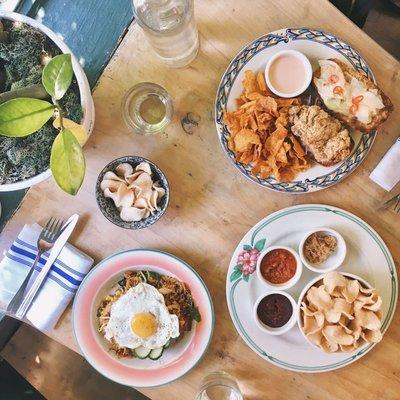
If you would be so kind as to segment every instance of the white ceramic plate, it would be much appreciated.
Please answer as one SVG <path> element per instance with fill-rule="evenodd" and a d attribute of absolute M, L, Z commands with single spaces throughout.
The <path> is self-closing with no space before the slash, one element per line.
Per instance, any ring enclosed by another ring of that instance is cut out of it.
<path fill-rule="evenodd" d="M 265 35 L 253 41 L 243 48 L 232 61 L 222 77 L 217 93 L 215 108 L 215 120 L 220 142 L 224 151 L 234 164 L 247 178 L 260 185 L 273 190 L 287 193 L 296 194 L 315 191 L 324 189 L 340 181 L 349 175 L 364 159 L 373 143 L 376 132 L 366 135 L 359 132 L 352 132 L 352 137 L 355 143 L 353 151 L 349 158 L 343 162 L 330 167 L 324 167 L 314 163 L 310 169 L 297 175 L 296 180 L 292 182 L 279 182 L 272 178 L 262 179 L 255 177 L 251 174 L 251 167 L 237 162 L 233 153 L 228 149 L 227 142 L 229 132 L 223 120 L 223 114 L 224 110 L 232 111 L 236 109 L 235 100 L 243 91 L 242 82 L 245 70 L 263 71 L 270 57 L 282 50 L 294 49 L 301 52 L 307 56 L 311 62 L 314 69 L 317 68 L 317 59 L 337 58 L 346 62 L 362 73 L 374 79 L 372 72 L 363 58 L 355 49 L 335 36 L 322 31 L 306 28 L 285 28 Z"/>
<path fill-rule="evenodd" d="M 257 252 L 267 246 L 278 245 L 289 246 L 297 250 L 304 233 L 314 228 L 323 226 L 332 228 L 341 233 L 347 243 L 347 253 L 344 263 L 337 271 L 348 272 L 359 276 L 378 289 L 383 301 L 382 309 L 383 313 L 382 333 L 386 331 L 394 314 L 398 293 L 397 275 L 393 259 L 386 245 L 377 233 L 367 224 L 355 215 L 341 209 L 325 205 L 310 204 L 290 207 L 271 214 L 257 224 L 244 236 L 233 254 L 227 275 L 226 292 L 230 315 L 238 332 L 252 350 L 266 360 L 280 367 L 299 372 L 323 372 L 343 367 L 357 360 L 373 348 L 374 343 L 352 353 L 339 353 L 327 354 L 308 343 L 302 335 L 297 325 L 284 335 L 274 337 L 266 334 L 259 328 L 253 318 L 252 309 L 257 298 L 268 291 L 257 278 L 254 267 L 248 263 L 244 265 L 238 258 L 243 250 L 253 253 L 253 259 L 257 257 Z M 319 275 L 304 268 L 302 276 L 297 284 L 287 291 L 297 300 L 304 286 L 314 277 Z"/>

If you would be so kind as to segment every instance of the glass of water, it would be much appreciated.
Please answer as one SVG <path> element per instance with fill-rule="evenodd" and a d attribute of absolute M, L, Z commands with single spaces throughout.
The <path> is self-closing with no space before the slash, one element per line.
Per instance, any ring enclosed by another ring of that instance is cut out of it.
<path fill-rule="evenodd" d="M 196 395 L 195 400 L 243 400 L 243 397 L 237 384 L 235 380 L 232 376 L 227 373 L 222 371 L 212 373 L 204 378 L 201 385 L 200 389 Z"/>
<path fill-rule="evenodd" d="M 132 0 L 134 13 L 137 22 L 143 29 L 150 43 L 158 57 L 166 64 L 171 67 L 184 67 L 194 60 L 198 52 L 199 46 L 199 40 L 198 33 L 194 17 L 194 0 Z"/>

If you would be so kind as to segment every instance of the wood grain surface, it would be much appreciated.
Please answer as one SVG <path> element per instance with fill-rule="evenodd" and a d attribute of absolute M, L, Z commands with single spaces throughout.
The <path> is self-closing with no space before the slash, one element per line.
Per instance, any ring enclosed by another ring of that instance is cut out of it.
<path fill-rule="evenodd" d="M 233 167 L 220 148 L 213 119 L 214 98 L 220 78 L 229 62 L 244 45 L 261 35 L 280 28 L 302 26 L 320 28 L 337 35 L 359 50 L 372 68 L 381 87 L 391 97 L 396 109 L 400 108 L 399 63 L 325 0 L 215 1 L 196 1 L 196 13 L 201 39 L 201 50 L 196 60 L 186 69 L 169 69 L 159 62 L 150 50 L 140 29 L 133 25 L 106 69 L 95 92 L 96 116 L 95 132 L 86 146 L 87 172 L 84 185 L 75 199 L 63 193 L 49 180 L 31 189 L 14 217 L 7 225 L 0 239 L 0 249 L 6 249 L 25 223 L 36 221 L 42 222 L 50 215 L 66 216 L 75 212 L 81 214 L 81 220 L 72 237 L 73 243 L 98 261 L 114 252 L 136 247 L 153 247 L 173 253 L 194 266 L 207 284 L 214 300 L 216 315 L 216 326 L 211 346 L 200 364 L 183 378 L 164 387 L 141 391 L 154 400 L 175 399 L 192 399 L 202 377 L 215 370 L 223 369 L 233 374 L 238 380 L 246 399 L 386 399 L 398 399 L 400 391 L 400 332 L 398 311 L 382 342 L 361 360 L 341 370 L 320 374 L 300 374 L 280 369 L 265 362 L 249 349 L 237 334 L 229 317 L 225 299 L 225 281 L 229 260 L 238 242 L 251 226 L 270 213 L 291 205 L 305 203 L 324 203 L 340 207 L 354 213 L 373 226 L 389 246 L 397 264 L 400 260 L 399 232 L 399 217 L 390 211 L 376 211 L 385 193 L 367 177 L 399 134 L 400 117 L 397 110 L 382 128 L 365 162 L 347 179 L 335 186 L 317 193 L 293 196 L 271 192 L 250 182 Z M 158 223 L 143 231 L 125 231 L 109 223 L 98 210 L 94 195 L 95 181 L 103 166 L 114 158 L 128 154 L 144 156 L 157 163 L 166 174 L 171 186 L 171 201 L 166 214 Z M 153 81 L 165 87 L 173 97 L 175 109 L 174 120 L 164 137 L 142 137 L 129 131 L 121 117 L 121 100 L 127 89 L 139 81 Z M 71 312 L 68 308 L 51 336 L 72 349 L 77 350 L 71 328 Z M 185 134 L 179 120 L 191 110 L 201 115 L 200 127 L 191 135 Z"/>

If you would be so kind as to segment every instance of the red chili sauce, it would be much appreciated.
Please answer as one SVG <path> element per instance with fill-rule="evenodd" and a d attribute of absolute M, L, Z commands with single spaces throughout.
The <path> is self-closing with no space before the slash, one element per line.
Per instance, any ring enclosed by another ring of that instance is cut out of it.
<path fill-rule="evenodd" d="M 268 295 L 262 299 L 257 308 L 257 315 L 261 322 L 270 327 L 274 328 L 278 328 L 283 326 L 289 321 L 291 317 L 293 312 L 293 308 L 291 303 L 289 299 L 285 296 L 280 294 L 272 294 Z"/>
<path fill-rule="evenodd" d="M 276 249 L 266 253 L 261 262 L 260 269 L 261 275 L 269 282 L 276 284 L 282 284 L 287 282 L 295 275 L 297 266 L 296 260 L 292 253 L 285 249 Z"/>

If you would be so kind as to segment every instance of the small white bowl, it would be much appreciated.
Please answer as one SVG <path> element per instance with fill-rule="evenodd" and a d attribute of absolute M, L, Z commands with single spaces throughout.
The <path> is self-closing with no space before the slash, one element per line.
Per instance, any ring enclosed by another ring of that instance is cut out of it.
<path fill-rule="evenodd" d="M 279 290 L 279 291 L 286 290 L 294 286 L 299 280 L 301 276 L 303 268 L 301 260 L 297 252 L 291 248 L 286 246 L 271 246 L 262 252 L 258 258 L 256 268 L 257 277 L 265 286 L 274 291 Z M 294 257 L 296 261 L 296 271 L 294 275 L 291 279 L 284 283 L 280 284 L 275 284 L 270 282 L 263 277 L 260 269 L 262 260 L 266 254 L 277 249 L 283 249 L 289 251 Z"/>
<path fill-rule="evenodd" d="M 315 277 L 307 283 L 301 292 L 298 300 L 296 312 L 296 317 L 299 329 L 301 333 L 308 343 L 315 348 L 321 350 L 316 344 L 312 343 L 309 339 L 305 334 L 303 330 L 303 324 L 300 306 L 309 289 L 313 286 L 324 278 L 320 275 Z M 371 289 L 373 286 L 357 275 L 345 272 L 340 272 L 340 274 L 346 277 L 357 280 L 366 288 Z M 362 346 L 357 349 L 360 350 L 364 346 Z M 366 346 L 369 343 L 365 343 Z"/>
<path fill-rule="evenodd" d="M 295 301 L 292 296 L 285 292 L 279 291 L 272 291 L 267 293 L 266 293 L 259 297 L 256 302 L 254 306 L 253 311 L 254 318 L 258 327 L 266 333 L 272 335 L 281 335 L 287 332 L 296 324 L 297 318 L 297 305 Z M 292 307 L 292 314 L 290 318 L 286 324 L 278 328 L 274 328 L 267 325 L 262 322 L 259 318 L 257 313 L 257 309 L 260 302 L 266 297 L 273 294 L 279 294 L 284 296 L 290 300 Z"/>
<path fill-rule="evenodd" d="M 302 53 L 298 51 L 294 50 L 282 50 L 271 57 L 268 62 L 265 69 L 265 76 L 266 82 L 269 88 L 272 92 L 278 96 L 285 98 L 290 98 L 298 96 L 304 92 L 309 86 L 311 82 L 313 73 L 311 64 L 307 57 Z M 270 79 L 269 72 L 271 66 L 275 60 L 284 55 L 289 55 L 297 57 L 303 64 L 305 68 L 306 73 L 303 79 L 304 81 L 300 88 L 296 91 L 291 93 L 286 93 L 282 92 L 275 88 L 273 84 Z"/>
<path fill-rule="evenodd" d="M 342 265 L 345 259 L 347 252 L 347 248 L 346 243 L 342 235 L 336 231 L 330 228 L 322 227 L 307 232 L 300 243 L 299 248 L 299 253 L 302 263 L 309 269 L 314 272 L 321 274 L 332 271 L 336 269 Z M 335 237 L 337 241 L 337 247 L 335 250 L 323 263 L 319 264 L 312 263 L 308 261 L 304 254 L 304 248 L 305 242 L 310 235 L 319 232 L 326 235 L 330 235 Z"/>

